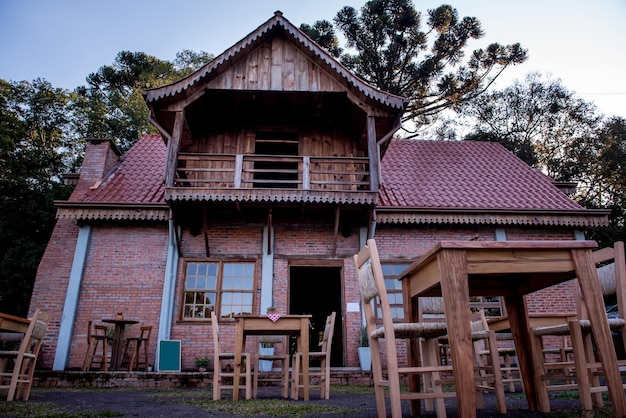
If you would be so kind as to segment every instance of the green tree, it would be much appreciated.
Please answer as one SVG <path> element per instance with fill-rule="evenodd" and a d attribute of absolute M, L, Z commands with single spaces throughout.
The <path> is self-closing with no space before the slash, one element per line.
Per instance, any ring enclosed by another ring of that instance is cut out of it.
<path fill-rule="evenodd" d="M 580 98 L 563 86 L 560 80 L 546 79 L 539 73 L 531 73 L 522 81 L 517 81 L 502 90 L 488 92 L 460 106 L 464 120 L 449 121 L 448 128 L 453 122 L 464 124 L 471 130 L 463 139 L 470 140 L 498 141 L 526 162 L 558 181 L 572 181 L 578 184 L 575 200 L 586 208 L 611 209 L 610 226 L 592 232 L 592 236 L 603 245 L 626 238 L 624 226 L 626 201 L 626 124 L 623 118 L 613 118 L 606 120 L 597 113 L 594 105 Z"/>
<path fill-rule="evenodd" d="M 464 137 L 469 140 L 487 140 L 498 141 L 530 165 L 540 169 L 549 176 L 559 181 L 570 181 L 582 175 L 574 160 L 574 144 L 581 142 L 588 142 L 598 129 L 601 118 L 596 112 L 594 105 L 579 98 L 562 85 L 560 80 L 544 79 L 540 73 L 530 73 L 523 82 L 517 80 L 511 85 L 501 90 L 490 91 L 463 104 L 459 108 L 463 116 L 471 119 L 471 132 Z"/>
<path fill-rule="evenodd" d="M 148 119 L 148 110 L 141 94 L 142 90 L 167 84 L 188 75 L 213 59 L 213 56 L 205 52 L 196 53 L 187 49 L 177 54 L 174 62 L 165 61 L 141 52 L 122 51 L 117 56 L 113 65 L 102 66 L 98 71 L 87 76 L 87 85 L 75 89 L 73 109 L 76 113 L 78 120 L 83 120 L 82 124 L 75 126 L 80 138 L 97 137 L 113 138 L 122 151 L 128 150 L 144 133 L 155 132 Z"/>
<path fill-rule="evenodd" d="M 612 117 L 604 122 L 594 135 L 589 138 L 577 138 L 572 145 L 572 171 L 578 173 L 579 185 L 578 201 L 584 206 L 590 208 L 604 208 L 612 210 L 609 218 L 610 226 L 594 232 L 594 238 L 602 243 L 612 243 L 619 240 L 626 241 L 626 120 L 619 117 Z"/>
<path fill-rule="evenodd" d="M 54 199 L 68 198 L 69 190 L 63 183 L 61 173 L 65 172 L 65 162 L 67 158 L 68 144 L 63 132 L 69 123 L 68 110 L 69 95 L 67 91 L 54 88 L 47 82 L 38 79 L 32 82 L 9 83 L 0 79 L 0 237 L 0 302 L 3 311 L 24 316 L 27 312 L 37 267 L 50 237 L 55 220 Z"/>
<path fill-rule="evenodd" d="M 518 44 L 504 46 L 494 42 L 484 49 L 476 49 L 465 59 L 469 40 L 482 38 L 484 34 L 478 19 L 474 17 L 460 18 L 456 9 L 446 4 L 428 11 L 425 32 L 421 28 L 421 13 L 417 12 L 411 0 L 370 0 L 361 9 L 359 14 L 353 7 L 347 6 L 341 9 L 334 18 L 335 25 L 346 38 L 348 50 L 355 52 L 342 54 L 341 62 L 366 81 L 385 91 L 410 98 L 410 102 L 404 120 L 411 120 L 416 127 L 429 123 L 443 111 L 481 94 L 507 66 L 526 61 L 526 51 Z M 325 31 L 320 44 L 327 48 L 332 37 Z M 306 32 L 316 40 L 315 33 Z M 325 28 L 330 24 L 324 21 Z"/>

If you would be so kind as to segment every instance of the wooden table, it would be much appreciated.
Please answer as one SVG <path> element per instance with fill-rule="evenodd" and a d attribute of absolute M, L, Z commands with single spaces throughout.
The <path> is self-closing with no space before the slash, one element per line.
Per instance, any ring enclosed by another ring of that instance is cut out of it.
<path fill-rule="evenodd" d="M 109 369 L 113 371 L 117 370 L 121 367 L 123 359 L 122 359 L 124 347 L 124 341 L 125 329 L 127 325 L 131 325 L 139 323 L 140 321 L 124 319 L 106 318 L 101 321 L 107 323 L 114 324 L 114 333 L 112 345 L 111 363 Z"/>
<path fill-rule="evenodd" d="M 441 242 L 407 268 L 401 275 L 406 317 L 417 322 L 417 298 L 421 296 L 443 296 L 457 396 L 459 417 L 476 417 L 476 409 L 474 380 L 467 377 L 474 376 L 474 361 L 470 335 L 469 296 L 504 296 L 509 322 L 516 347 L 522 381 L 530 410 L 538 410 L 538 400 L 535 381 L 538 377 L 533 367 L 529 317 L 524 295 L 577 277 L 584 303 L 587 309 L 598 351 L 606 376 L 610 397 L 616 416 L 626 416 L 626 398 L 623 391 L 614 347 L 606 316 L 601 290 L 591 252 L 598 245 L 593 241 L 447 241 Z M 409 362 L 416 362 L 417 348 L 414 341 L 409 348 Z M 412 404 L 412 408 L 418 408 L 418 404 Z"/>
<path fill-rule="evenodd" d="M 246 315 L 235 315 L 236 324 L 235 345 L 235 361 L 233 385 L 233 400 L 239 399 L 239 384 L 241 369 L 241 355 L 245 348 L 245 340 L 248 335 L 284 335 L 297 337 L 297 350 L 302 353 L 302 370 L 304 385 L 303 392 L 304 400 L 309 401 L 309 322 L 312 315 L 283 315 L 275 323 L 265 315 L 258 316 Z M 298 395 L 296 390 L 296 400 Z"/>

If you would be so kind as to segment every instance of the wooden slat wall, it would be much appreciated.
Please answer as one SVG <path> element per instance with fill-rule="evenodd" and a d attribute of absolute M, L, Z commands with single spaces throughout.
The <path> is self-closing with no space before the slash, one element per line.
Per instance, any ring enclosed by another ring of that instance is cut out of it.
<path fill-rule="evenodd" d="M 333 92 L 346 91 L 343 87 L 291 43 L 281 38 L 275 38 L 252 51 L 243 59 L 232 66 L 209 83 L 209 88 L 216 89 L 257 90 L 292 91 L 320 91 Z"/>
<path fill-rule="evenodd" d="M 340 130 L 329 131 L 311 130 L 307 132 L 300 132 L 299 155 L 313 157 L 330 156 L 353 157 L 364 156 L 364 151 L 360 151 L 354 141 Z M 243 154 L 247 155 L 254 154 L 255 148 L 255 129 L 229 129 L 219 132 L 215 132 L 205 137 L 196 138 L 194 144 L 186 151 L 194 153 L 227 154 Z M 338 190 L 336 185 L 325 183 L 337 181 L 355 183 L 362 179 L 344 174 L 333 174 L 333 172 L 345 171 L 345 165 L 311 161 L 311 190 Z M 186 167 L 193 169 L 233 169 L 233 161 L 195 160 L 186 161 Z M 213 171 L 210 176 L 217 180 L 225 180 L 224 184 L 213 184 L 213 187 L 229 187 L 232 182 L 232 174 L 227 171 L 220 173 Z M 242 187 L 247 188 L 252 187 L 249 169 L 253 169 L 253 162 L 244 162 L 244 175 Z M 191 179 L 197 179 L 208 174 L 197 172 L 188 172 L 187 176 Z M 346 190 L 356 190 L 356 185 L 341 187 Z M 365 171 L 365 165 L 361 167 L 354 167 L 354 171 Z M 323 170 L 324 174 L 315 173 Z"/>

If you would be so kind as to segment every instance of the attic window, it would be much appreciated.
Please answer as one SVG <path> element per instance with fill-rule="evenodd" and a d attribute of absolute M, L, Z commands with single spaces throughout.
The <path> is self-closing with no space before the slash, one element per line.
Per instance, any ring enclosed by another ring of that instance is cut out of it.
<path fill-rule="evenodd" d="M 298 136 L 297 132 L 269 131 L 263 131 L 256 134 L 255 147 L 255 153 L 257 157 L 254 166 L 254 188 L 261 188 L 298 189 Z"/>

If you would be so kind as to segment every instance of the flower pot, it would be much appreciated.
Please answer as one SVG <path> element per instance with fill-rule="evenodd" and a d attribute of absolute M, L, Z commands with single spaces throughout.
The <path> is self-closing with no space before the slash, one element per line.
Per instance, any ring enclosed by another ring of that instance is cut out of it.
<path fill-rule="evenodd" d="M 264 372 L 268 372 L 272 370 L 273 362 L 274 361 L 268 360 L 259 360 L 259 371 Z M 273 355 L 274 353 L 275 348 L 273 347 L 260 347 L 259 350 L 259 354 L 262 355 Z"/>
<path fill-rule="evenodd" d="M 371 371 L 371 356 L 370 347 L 358 347 L 358 352 L 361 369 L 363 371 Z"/>

